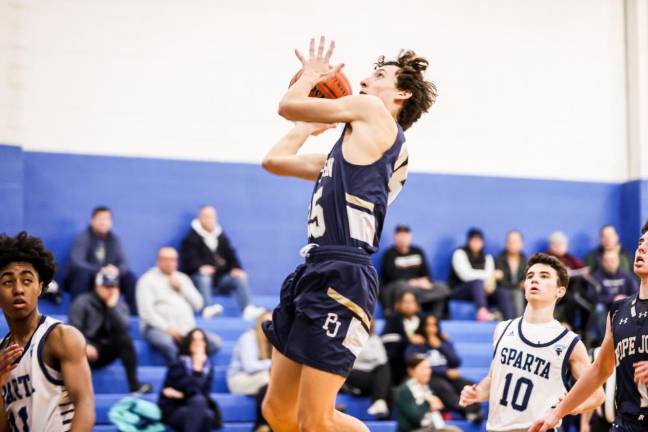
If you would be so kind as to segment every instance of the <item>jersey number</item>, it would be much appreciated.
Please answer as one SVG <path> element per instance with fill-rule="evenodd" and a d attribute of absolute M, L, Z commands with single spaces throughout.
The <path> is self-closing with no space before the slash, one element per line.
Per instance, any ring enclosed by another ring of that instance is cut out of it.
<path fill-rule="evenodd" d="M 29 426 L 28 417 L 27 407 L 23 406 L 18 412 L 18 415 L 23 425 L 22 430 L 17 427 L 16 420 L 13 411 L 10 412 L 9 417 L 9 422 L 10 428 L 12 432 L 29 432 L 30 430 Z"/>
<path fill-rule="evenodd" d="M 521 377 L 516 381 L 513 393 L 511 403 L 512 408 L 518 411 L 522 411 L 526 410 L 533 387 L 533 382 L 527 378 Z M 509 400 L 509 393 L 513 376 L 513 373 L 508 373 L 505 377 L 505 384 L 502 397 L 500 400 L 500 404 L 504 406 L 508 406 Z M 522 391 L 522 386 L 524 386 L 524 392 L 521 403 L 519 402 L 520 394 Z"/>
<path fill-rule="evenodd" d="M 323 236 L 326 230 L 324 218 L 324 211 L 321 205 L 318 204 L 318 202 L 321 198 L 323 193 L 323 187 L 319 187 L 313 195 L 311 205 L 308 226 L 308 237 L 314 239 Z"/>

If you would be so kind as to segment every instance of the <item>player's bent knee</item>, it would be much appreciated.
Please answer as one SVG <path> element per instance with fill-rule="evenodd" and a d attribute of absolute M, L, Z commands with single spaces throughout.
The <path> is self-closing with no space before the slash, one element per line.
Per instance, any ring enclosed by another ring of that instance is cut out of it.
<path fill-rule="evenodd" d="M 330 431 L 335 430 L 335 425 L 332 419 L 328 418 L 318 418 L 311 416 L 307 415 L 299 418 L 299 432 L 313 432 Z"/>
<path fill-rule="evenodd" d="M 264 418 L 274 430 L 295 430 L 297 426 L 296 418 L 294 414 L 294 407 L 289 407 L 277 402 L 276 400 L 266 395 L 261 406 L 261 410 Z"/>

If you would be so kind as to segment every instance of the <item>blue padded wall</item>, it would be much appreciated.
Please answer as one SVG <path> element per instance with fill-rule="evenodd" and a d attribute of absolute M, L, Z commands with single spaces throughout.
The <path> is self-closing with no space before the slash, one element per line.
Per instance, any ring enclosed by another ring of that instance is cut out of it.
<path fill-rule="evenodd" d="M 284 277 L 300 260 L 298 251 L 305 241 L 306 221 L 311 185 L 302 181 L 271 176 L 257 165 L 26 152 L 24 162 L 24 227 L 43 237 L 63 262 L 75 234 L 86 225 L 92 208 L 98 204 L 105 204 L 114 209 L 116 231 L 123 239 L 134 270 L 139 274 L 154 264 L 155 251 L 164 244 L 178 245 L 200 204 L 211 203 L 217 207 L 222 224 L 233 240 L 251 277 L 253 291 L 260 293 L 276 293 Z M 607 223 L 623 226 L 622 203 L 629 193 L 618 184 L 520 179 L 412 173 L 402 193 L 388 213 L 383 238 L 383 246 L 390 244 L 393 225 L 406 222 L 412 226 L 416 242 L 427 250 L 436 278 L 446 278 L 451 251 L 463 242 L 465 231 L 472 226 L 480 226 L 486 232 L 488 249 L 494 253 L 501 248 L 506 231 L 512 228 L 521 229 L 526 236 L 528 252 L 543 249 L 549 231 L 563 229 L 572 239 L 572 250 L 580 256 L 594 245 L 600 225 Z"/>

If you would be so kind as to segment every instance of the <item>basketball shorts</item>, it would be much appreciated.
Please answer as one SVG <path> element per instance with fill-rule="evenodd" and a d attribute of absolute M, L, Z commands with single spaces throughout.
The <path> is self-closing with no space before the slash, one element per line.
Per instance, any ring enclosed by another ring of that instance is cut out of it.
<path fill-rule="evenodd" d="M 294 361 L 317 369 L 347 377 L 357 356 L 369 338 L 378 292 L 378 277 L 368 254 L 357 248 L 337 246 L 319 246 L 311 249 L 305 262 L 286 278 L 281 289 L 279 306 L 273 311 L 272 321 L 264 323 L 263 329 L 271 344 L 285 356 Z"/>
<path fill-rule="evenodd" d="M 648 417 L 641 420 L 628 416 L 618 414 L 615 419 L 609 432 L 644 432 L 648 431 Z"/>

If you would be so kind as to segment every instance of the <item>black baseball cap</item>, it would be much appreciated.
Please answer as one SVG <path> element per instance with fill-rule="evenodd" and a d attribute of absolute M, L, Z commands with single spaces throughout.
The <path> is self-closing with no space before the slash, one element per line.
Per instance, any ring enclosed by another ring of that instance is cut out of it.
<path fill-rule="evenodd" d="M 114 287 L 119 285 L 119 279 L 118 275 L 111 272 L 101 272 L 98 273 L 95 281 L 97 285 L 108 287 Z"/>
<path fill-rule="evenodd" d="M 395 227 L 395 233 L 406 232 L 411 232 L 411 230 L 409 226 L 404 224 L 400 224 Z"/>

